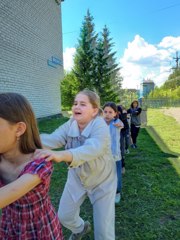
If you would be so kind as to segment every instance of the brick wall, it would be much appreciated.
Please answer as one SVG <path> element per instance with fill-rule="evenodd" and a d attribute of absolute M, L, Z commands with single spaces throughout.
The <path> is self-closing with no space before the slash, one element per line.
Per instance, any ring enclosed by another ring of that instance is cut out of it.
<path fill-rule="evenodd" d="M 23 94 L 31 102 L 37 118 L 44 117 L 57 114 L 61 112 L 60 93 L 60 80 L 63 76 L 63 68 L 61 64 L 63 59 L 62 46 L 61 12 L 61 4 L 59 5 L 53 0 L 34 0 L 30 1 L 26 0 L 13 0 L 9 1 L 5 0 L 1 0 L 0 3 L 0 92 L 17 92 Z M 49 66 L 47 62 L 49 59 Z"/>

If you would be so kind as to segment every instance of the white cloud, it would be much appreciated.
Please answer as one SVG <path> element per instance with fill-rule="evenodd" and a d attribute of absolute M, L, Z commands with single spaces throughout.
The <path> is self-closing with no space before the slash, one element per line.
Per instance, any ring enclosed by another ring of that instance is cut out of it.
<path fill-rule="evenodd" d="M 162 39 L 160 43 L 156 45 L 151 44 L 147 42 L 141 37 L 138 35 L 136 35 L 133 41 L 128 43 L 128 45 L 124 52 L 124 56 L 120 59 L 121 73 L 124 79 L 123 84 L 123 88 L 140 88 L 140 84 L 143 79 L 150 79 L 154 81 L 157 86 L 161 86 L 168 77 L 170 73 L 170 70 L 172 66 L 172 61 L 176 51 L 180 49 L 180 37 L 173 37 L 169 36 Z"/>
<path fill-rule="evenodd" d="M 73 65 L 73 58 L 76 51 L 76 49 L 74 48 L 66 48 L 64 53 L 63 54 L 63 58 L 64 68 L 66 71 L 70 71 L 72 69 Z"/>
<path fill-rule="evenodd" d="M 164 37 L 158 46 L 161 47 L 166 48 L 170 48 L 176 51 L 180 49 L 180 36 L 178 37 L 166 36 L 168 37 Z"/>

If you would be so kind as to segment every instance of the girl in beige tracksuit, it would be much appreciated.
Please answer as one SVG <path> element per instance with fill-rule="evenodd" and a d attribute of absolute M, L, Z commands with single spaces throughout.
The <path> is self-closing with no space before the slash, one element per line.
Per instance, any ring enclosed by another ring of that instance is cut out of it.
<path fill-rule="evenodd" d="M 88 90 L 85 90 L 78 93 L 75 98 L 74 104 L 72 108 L 73 116 L 70 120 L 58 128 L 51 134 L 41 134 L 41 139 L 44 147 L 46 148 L 53 149 L 65 146 L 65 151 L 38 150 L 36 153 L 39 157 L 46 157 L 47 161 L 52 160 L 59 162 L 66 161 L 69 165 L 68 177 L 60 202 L 58 214 L 61 222 L 64 226 L 72 231 L 71 239 L 82 239 L 76 236 L 83 236 L 85 232 L 85 226 L 84 221 L 79 215 L 81 205 L 87 196 L 88 196 L 93 206 L 94 234 L 95 240 L 115 240 L 115 207 L 114 202 L 116 191 L 117 179 L 116 174 L 115 163 L 112 156 L 111 149 L 111 143 L 109 129 L 103 118 L 98 115 L 100 103 L 99 102 L 99 98 L 95 93 Z"/>

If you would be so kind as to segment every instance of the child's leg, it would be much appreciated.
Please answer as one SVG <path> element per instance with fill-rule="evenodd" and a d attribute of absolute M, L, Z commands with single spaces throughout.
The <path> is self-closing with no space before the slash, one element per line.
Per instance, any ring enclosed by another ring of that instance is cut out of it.
<path fill-rule="evenodd" d="M 61 197 L 58 213 L 58 216 L 62 225 L 67 228 L 71 230 L 74 233 L 79 233 L 83 231 L 84 227 L 84 223 L 83 219 L 79 216 L 80 211 L 80 207 L 84 200 L 85 200 L 86 196 L 85 193 L 76 203 L 73 199 L 68 190 L 67 186 L 66 184 L 63 193 Z"/>
<path fill-rule="evenodd" d="M 116 181 L 117 180 L 115 177 L 115 180 L 111 185 L 111 191 L 107 193 L 105 192 L 104 196 L 101 197 L 96 200 L 95 201 L 93 204 L 93 210 L 94 228 L 94 239 L 97 240 L 115 240 L 115 205 L 114 201 L 115 197 L 116 190 L 115 192 L 117 182 Z M 99 190 L 102 191 L 102 189 Z"/>
<path fill-rule="evenodd" d="M 122 159 L 125 155 L 125 135 L 123 130 L 121 130 L 120 135 L 120 147 Z"/>
<path fill-rule="evenodd" d="M 131 124 L 131 132 L 132 144 L 135 144 L 136 142 L 136 136 L 137 138 L 136 133 L 136 128 L 134 124 Z"/>
<path fill-rule="evenodd" d="M 130 139 L 129 129 L 126 129 L 125 134 L 125 149 L 127 150 L 129 148 L 129 144 L 130 140 L 129 137 Z"/>
<path fill-rule="evenodd" d="M 69 229 L 74 233 L 79 233 L 83 231 L 84 227 L 84 223 L 83 219 L 79 216 L 81 203 L 82 204 L 83 203 L 87 195 L 87 191 L 86 190 L 83 186 L 80 180 L 73 169 L 68 170 L 68 175 L 66 184 L 64 188 L 63 193 L 61 197 L 59 206 L 58 215 L 62 225 Z"/>
<path fill-rule="evenodd" d="M 120 193 L 122 188 L 122 161 L 120 160 L 121 161 L 116 161 L 116 165 L 117 175 L 117 193 Z"/>
<path fill-rule="evenodd" d="M 136 127 L 135 136 L 135 145 L 137 141 L 137 137 L 139 133 L 140 127 Z"/>

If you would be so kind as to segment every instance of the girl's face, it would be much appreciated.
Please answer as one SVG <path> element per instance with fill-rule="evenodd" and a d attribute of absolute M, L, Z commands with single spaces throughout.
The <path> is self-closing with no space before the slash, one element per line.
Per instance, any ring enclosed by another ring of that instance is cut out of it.
<path fill-rule="evenodd" d="M 108 106 L 106 106 L 103 111 L 103 115 L 106 122 L 108 123 L 115 118 L 117 114 L 114 110 L 114 109 Z"/>
<path fill-rule="evenodd" d="M 11 124 L 6 120 L 2 118 L 0 118 L 0 154 L 4 154 L 16 148 L 17 148 L 17 124 Z"/>
<path fill-rule="evenodd" d="M 94 108 L 90 102 L 88 97 L 86 95 L 82 94 L 78 94 L 75 99 L 74 102 L 74 104 L 72 108 L 72 111 L 74 119 L 79 123 L 77 124 L 87 124 L 96 116 L 98 112 L 98 108 Z"/>
<path fill-rule="evenodd" d="M 133 102 L 133 108 L 136 108 L 138 106 L 137 102 Z"/>

